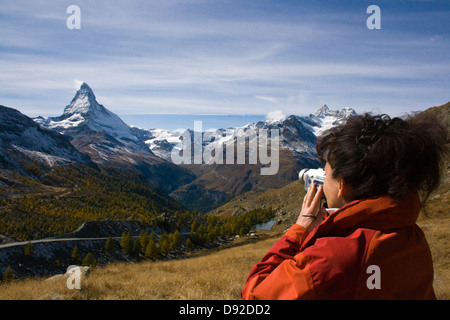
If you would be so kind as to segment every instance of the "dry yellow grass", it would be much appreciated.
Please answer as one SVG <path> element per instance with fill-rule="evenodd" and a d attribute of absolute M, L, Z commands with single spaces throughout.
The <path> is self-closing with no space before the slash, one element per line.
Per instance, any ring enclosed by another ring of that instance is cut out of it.
<path fill-rule="evenodd" d="M 445 300 L 450 300 L 450 254 L 449 256 L 450 248 L 449 238 L 450 230 L 450 217 L 446 216 L 436 217 L 430 219 L 424 218 L 419 221 L 418 224 L 424 232 L 430 247 L 433 259 L 434 273 L 434 283 L 433 285 L 438 299 Z"/>
<path fill-rule="evenodd" d="M 240 293 L 251 268 L 266 252 L 276 240 L 272 238 L 253 243 L 219 251 L 207 255 L 180 260 L 136 263 L 118 263 L 96 269 L 88 276 L 81 278 L 81 290 L 71 290 L 67 289 L 65 276 L 52 280 L 32 279 L 0 285 L 0 299 L 87 299 L 91 300 L 126 299 L 167 299 L 176 300 L 187 299 L 196 300 L 200 299 L 205 300 L 221 299 L 226 300 L 240 299 Z"/>
<path fill-rule="evenodd" d="M 73 299 L 102 300 L 119 299 L 128 300 L 132 299 L 169 300 L 229 300 L 240 299 L 240 294 L 251 267 L 262 258 L 267 251 L 280 236 L 274 237 L 257 242 L 223 250 L 202 256 L 180 260 L 134 263 L 118 263 L 96 269 L 88 276 L 81 278 L 81 290 L 71 290 L 67 289 L 65 276 L 49 280 L 37 279 L 31 279 L 0 285 L 0 299 L 23 299 L 27 300 L 44 299 Z M 426 234 L 432 251 L 435 269 L 435 279 L 434 286 L 438 299 L 450 299 L 450 262 L 448 252 L 448 229 L 450 218 L 434 219 L 422 219 L 419 224 Z"/>

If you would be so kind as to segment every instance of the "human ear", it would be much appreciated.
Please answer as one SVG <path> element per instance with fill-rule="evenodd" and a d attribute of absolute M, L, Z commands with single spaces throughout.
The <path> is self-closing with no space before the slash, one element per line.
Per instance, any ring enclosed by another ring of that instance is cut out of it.
<path fill-rule="evenodd" d="M 341 178 L 339 178 L 338 181 L 338 189 L 337 198 L 343 202 L 343 204 L 347 203 L 349 201 L 345 200 L 348 199 L 348 195 L 350 194 L 350 188 L 346 182 Z"/>

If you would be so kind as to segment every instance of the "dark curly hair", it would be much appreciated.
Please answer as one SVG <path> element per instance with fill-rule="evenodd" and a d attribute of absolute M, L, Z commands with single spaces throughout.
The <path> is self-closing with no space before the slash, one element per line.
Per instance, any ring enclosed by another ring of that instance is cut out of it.
<path fill-rule="evenodd" d="M 344 200 L 349 201 L 387 194 L 396 200 L 400 200 L 406 195 L 414 191 L 421 191 L 425 192 L 424 202 L 433 190 L 440 184 L 440 164 L 448 150 L 448 134 L 446 128 L 436 119 L 429 116 L 411 117 L 405 120 L 400 118 L 391 118 L 387 115 L 373 115 L 368 114 L 352 116 L 345 122 L 324 132 L 318 139 L 316 149 L 320 162 L 328 162 L 333 170 L 334 179 L 340 177 L 350 186 L 351 192 L 350 198 Z"/>

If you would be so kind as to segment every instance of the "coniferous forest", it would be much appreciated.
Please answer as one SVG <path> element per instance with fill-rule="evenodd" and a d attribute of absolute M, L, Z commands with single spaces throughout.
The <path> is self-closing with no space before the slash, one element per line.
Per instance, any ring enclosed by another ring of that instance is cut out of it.
<path fill-rule="evenodd" d="M 86 221 L 105 220 L 125 220 L 138 221 L 145 226 L 157 226 L 172 234 L 184 228 L 185 233 L 190 233 L 186 240 L 188 245 L 203 245 L 214 242 L 219 237 L 225 237 L 247 233 L 252 225 L 272 219 L 274 212 L 270 209 L 257 209 L 240 216 L 221 218 L 201 214 L 188 210 L 168 196 L 160 189 L 151 185 L 140 172 L 107 167 L 93 168 L 82 165 L 75 165 L 55 167 L 46 172 L 36 165 L 30 164 L 28 168 L 30 176 L 21 176 L 16 173 L 13 184 L 8 188 L 0 189 L 0 234 L 21 241 L 53 237 L 74 231 Z"/>

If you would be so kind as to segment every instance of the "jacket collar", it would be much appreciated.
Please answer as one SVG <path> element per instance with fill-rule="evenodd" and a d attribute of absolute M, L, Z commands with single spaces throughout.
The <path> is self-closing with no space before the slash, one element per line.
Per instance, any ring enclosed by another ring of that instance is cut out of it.
<path fill-rule="evenodd" d="M 367 199 L 352 201 L 330 215 L 310 234 L 305 242 L 316 238 L 331 236 L 345 236 L 351 233 L 358 228 L 364 228 L 382 231 L 386 231 L 415 225 L 418 216 L 421 208 L 421 203 L 417 193 L 413 193 L 398 202 L 386 195 Z M 306 243 L 303 245 L 308 246 Z"/>

